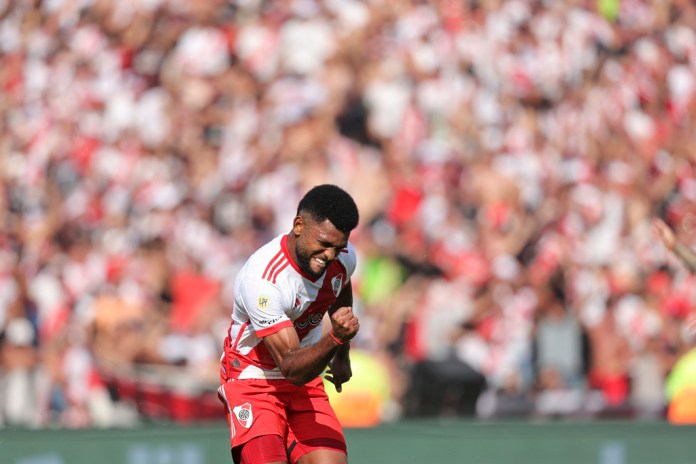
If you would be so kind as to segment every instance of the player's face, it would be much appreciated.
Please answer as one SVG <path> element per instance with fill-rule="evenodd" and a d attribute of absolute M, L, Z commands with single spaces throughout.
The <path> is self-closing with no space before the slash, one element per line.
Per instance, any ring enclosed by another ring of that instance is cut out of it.
<path fill-rule="evenodd" d="M 329 263 L 338 257 L 339 253 L 346 247 L 350 234 L 340 231 L 328 220 L 319 224 L 306 215 L 295 218 L 294 231 L 296 236 L 295 251 L 298 266 L 306 273 L 314 278 L 320 277 L 325 271 Z"/>

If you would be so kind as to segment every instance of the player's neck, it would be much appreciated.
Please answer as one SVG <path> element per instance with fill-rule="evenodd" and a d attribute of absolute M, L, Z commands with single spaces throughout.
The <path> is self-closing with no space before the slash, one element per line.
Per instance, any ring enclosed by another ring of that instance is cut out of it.
<path fill-rule="evenodd" d="M 299 261 L 296 252 L 296 238 L 292 231 L 288 232 L 286 246 L 287 244 L 287 251 L 290 257 L 294 264 L 299 266 Z"/>

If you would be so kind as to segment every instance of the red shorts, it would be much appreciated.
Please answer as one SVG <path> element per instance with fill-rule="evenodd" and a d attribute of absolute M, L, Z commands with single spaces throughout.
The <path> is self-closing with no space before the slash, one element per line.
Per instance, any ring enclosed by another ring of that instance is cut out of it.
<path fill-rule="evenodd" d="M 284 438 L 291 462 L 296 462 L 300 457 L 308 452 L 319 449 L 332 449 L 346 453 L 346 445 L 341 426 L 329 402 L 321 377 L 319 377 L 302 386 L 297 386 L 286 380 L 233 379 L 223 383 L 218 390 L 218 396 L 225 405 L 227 418 L 230 429 L 230 445 L 233 449 L 257 437 L 265 435 L 278 435 Z"/>

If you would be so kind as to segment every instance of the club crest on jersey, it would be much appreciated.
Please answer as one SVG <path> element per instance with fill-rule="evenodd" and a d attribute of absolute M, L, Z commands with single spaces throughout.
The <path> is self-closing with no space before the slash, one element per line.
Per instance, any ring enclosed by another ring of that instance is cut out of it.
<path fill-rule="evenodd" d="M 259 296 L 257 302 L 257 307 L 262 310 L 263 310 L 267 309 L 270 301 L 270 298 L 266 296 Z"/>
<path fill-rule="evenodd" d="M 243 405 L 234 407 L 233 411 L 239 423 L 244 427 L 248 429 L 251 425 L 253 421 L 252 407 L 250 403 L 244 403 Z"/>
<path fill-rule="evenodd" d="M 343 274 L 339 274 L 337 275 L 331 279 L 331 284 L 333 292 L 336 297 L 338 297 L 343 285 Z"/>

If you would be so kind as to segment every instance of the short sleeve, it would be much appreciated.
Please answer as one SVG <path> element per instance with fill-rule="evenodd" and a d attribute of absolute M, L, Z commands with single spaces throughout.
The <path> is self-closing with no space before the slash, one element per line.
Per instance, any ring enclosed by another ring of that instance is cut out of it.
<path fill-rule="evenodd" d="M 258 278 L 247 280 L 240 290 L 242 300 L 252 327 L 255 332 L 257 337 L 261 338 L 272 334 L 286 327 L 291 327 L 293 324 L 288 317 L 285 311 L 292 306 L 289 305 L 290 298 L 286 295 L 276 286 L 266 280 Z"/>
<path fill-rule="evenodd" d="M 345 268 L 347 276 L 346 283 L 350 279 L 356 268 L 357 262 L 357 256 L 354 248 L 352 244 L 348 243 L 346 247 L 341 253 L 339 259 L 342 264 Z"/>

